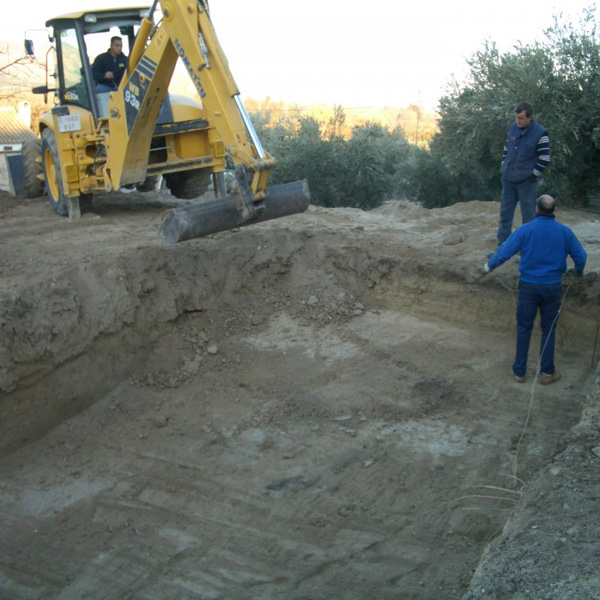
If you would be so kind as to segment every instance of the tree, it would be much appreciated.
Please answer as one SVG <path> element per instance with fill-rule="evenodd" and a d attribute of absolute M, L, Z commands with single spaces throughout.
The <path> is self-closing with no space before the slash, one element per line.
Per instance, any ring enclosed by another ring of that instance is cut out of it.
<path fill-rule="evenodd" d="M 331 141 L 343 139 L 346 126 L 346 115 L 342 105 L 334 105 L 334 111 L 333 116 L 329 118 L 325 131 L 325 139 Z"/>
<path fill-rule="evenodd" d="M 313 204 L 330 207 L 347 206 L 367 209 L 375 207 L 399 192 L 406 193 L 411 186 L 405 185 L 398 172 L 404 169 L 405 175 L 410 175 L 411 169 L 405 169 L 410 154 L 414 148 L 407 141 L 402 129 L 398 127 L 390 132 L 380 124 L 371 122 L 353 128 L 349 139 L 345 138 L 345 114 L 342 106 L 336 106 L 332 117 L 325 123 L 301 114 L 301 111 L 281 117 L 273 123 L 265 112 L 251 113 L 251 118 L 265 149 L 276 158 L 277 164 L 271 175 L 271 184 L 284 183 L 306 178 L 309 184 Z"/>
<path fill-rule="evenodd" d="M 0 99 L 5 105 L 8 104 L 16 106 L 20 100 L 31 100 L 31 88 L 44 78 L 44 65 L 38 61 L 35 57 L 26 56 L 22 56 L 13 61 L 9 59 L 8 47 L 0 51 Z"/>
<path fill-rule="evenodd" d="M 534 105 L 534 118 L 545 126 L 550 133 L 552 161 L 550 168 L 544 173 L 540 191 L 549 191 L 567 203 L 584 204 L 600 189 L 600 171 L 596 166 L 600 158 L 600 51 L 596 25 L 591 10 L 586 10 L 578 28 L 569 23 L 563 25 L 556 17 L 554 27 L 546 31 L 545 42 L 531 45 L 519 45 L 509 52 L 501 54 L 494 43 L 488 42 L 468 62 L 470 73 L 464 84 L 452 83 L 448 94 L 440 100 L 440 131 L 431 147 L 458 183 L 456 200 L 497 198 L 500 191 L 500 169 L 501 155 L 508 127 L 514 117 L 512 108 L 520 101 L 527 100 Z"/>
<path fill-rule="evenodd" d="M 514 118 L 513 109 L 517 102 L 527 99 L 536 107 L 547 107 L 544 90 L 552 86 L 553 70 L 551 59 L 540 46 L 518 47 L 514 52 L 501 55 L 494 43 L 489 42 L 467 62 L 472 72 L 464 85 L 453 82 L 450 94 L 440 100 L 440 132 L 432 146 L 438 152 L 449 171 L 458 181 L 457 189 L 460 195 L 456 200 L 471 199 L 489 200 L 499 197 L 501 184 L 500 169 L 503 147 L 509 125 Z M 535 113 L 535 118 L 546 124 L 543 109 Z"/>
<path fill-rule="evenodd" d="M 387 134 L 381 125 L 373 123 L 368 123 L 363 127 L 355 127 L 350 138 L 344 149 L 342 168 L 345 175 L 341 182 L 345 197 L 352 200 L 347 205 L 365 208 L 372 208 L 381 204 L 390 186 L 385 169 L 386 155 L 386 141 Z"/>
<path fill-rule="evenodd" d="M 552 181 L 565 197 L 577 204 L 586 205 L 591 195 L 600 192 L 600 173 L 598 166 L 600 159 L 600 44 L 598 40 L 598 30 L 592 11 L 588 8 L 581 19 L 578 32 L 571 23 L 562 24 L 555 18 L 555 25 L 546 32 L 554 61 L 556 74 L 552 88 L 548 94 L 551 111 L 548 115 L 551 132 L 553 158 Z"/>

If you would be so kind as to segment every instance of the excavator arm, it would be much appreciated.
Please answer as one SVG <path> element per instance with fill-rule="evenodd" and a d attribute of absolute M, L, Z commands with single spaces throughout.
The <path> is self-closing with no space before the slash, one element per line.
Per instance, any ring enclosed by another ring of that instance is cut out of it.
<path fill-rule="evenodd" d="M 110 96 L 107 122 L 100 126 L 108 127 L 105 178 L 110 180 L 114 190 L 126 184 L 142 181 L 148 171 L 149 152 L 161 108 L 167 97 L 169 83 L 173 75 L 177 60 L 181 60 L 201 99 L 204 119 L 183 125 L 189 129 L 200 128 L 207 134 L 208 143 L 203 151 L 170 161 L 169 167 L 173 172 L 193 168 L 210 168 L 213 173 L 223 172 L 228 154 L 236 167 L 237 188 L 233 195 L 211 202 L 172 211 L 158 230 L 164 239 L 173 242 L 298 212 L 308 207 L 309 195 L 306 181 L 267 189 L 269 174 L 276 162 L 264 150 L 240 99 L 239 92 L 211 22 L 207 4 L 204 0 L 160 0 L 162 19 L 157 25 L 151 20 L 159 1 L 155 1 L 147 16 L 143 19 L 130 55 L 128 74 L 123 78 L 118 91 Z"/>

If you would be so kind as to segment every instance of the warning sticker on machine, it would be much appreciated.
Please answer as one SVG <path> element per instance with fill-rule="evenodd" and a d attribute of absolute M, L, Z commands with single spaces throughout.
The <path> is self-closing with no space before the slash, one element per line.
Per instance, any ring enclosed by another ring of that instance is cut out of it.
<path fill-rule="evenodd" d="M 72 115 L 67 115 L 59 116 L 58 119 L 59 132 L 77 131 L 81 129 L 80 115 L 76 114 Z"/>

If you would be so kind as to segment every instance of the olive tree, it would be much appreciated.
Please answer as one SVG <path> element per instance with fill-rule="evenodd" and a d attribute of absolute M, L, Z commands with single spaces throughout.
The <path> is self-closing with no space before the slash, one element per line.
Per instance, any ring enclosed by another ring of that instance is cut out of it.
<path fill-rule="evenodd" d="M 508 128 L 514 117 L 513 108 L 519 101 L 528 101 L 534 105 L 534 118 L 549 130 L 552 160 L 550 168 L 544 172 L 541 189 L 560 196 L 568 203 L 585 204 L 600 189 L 600 171 L 596 166 L 600 158 L 600 49 L 596 25 L 591 10 L 586 10 L 578 26 L 555 19 L 554 27 L 548 29 L 543 42 L 530 45 L 519 45 L 509 52 L 501 53 L 493 42 L 488 42 L 468 60 L 470 72 L 465 82 L 451 84 L 448 94 L 440 99 L 440 131 L 431 147 L 458 182 L 456 200 L 497 198 L 500 190 L 500 162 Z"/>

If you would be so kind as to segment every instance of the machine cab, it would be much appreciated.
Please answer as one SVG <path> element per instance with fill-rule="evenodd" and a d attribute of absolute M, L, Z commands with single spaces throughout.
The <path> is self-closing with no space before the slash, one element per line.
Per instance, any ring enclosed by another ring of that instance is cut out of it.
<path fill-rule="evenodd" d="M 116 35 L 122 38 L 124 55 L 128 56 L 134 41 L 141 18 L 148 13 L 148 7 L 131 7 L 133 8 L 81 12 L 73 13 L 49 20 L 45 26 L 53 28 L 56 54 L 56 87 L 54 91 L 58 95 L 58 104 L 75 106 L 88 110 L 93 114 L 96 124 L 99 119 L 107 116 L 108 93 L 97 93 L 96 89 L 97 85 L 92 72 L 92 64 L 98 55 L 108 50 L 111 38 Z"/>

